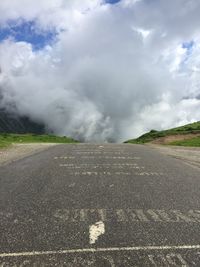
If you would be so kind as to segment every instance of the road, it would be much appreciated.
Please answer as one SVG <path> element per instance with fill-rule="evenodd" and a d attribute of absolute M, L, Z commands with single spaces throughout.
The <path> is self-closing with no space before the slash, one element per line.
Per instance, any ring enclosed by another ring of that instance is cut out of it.
<path fill-rule="evenodd" d="M 87 144 L 59 145 L 4 166 L 0 167 L 0 267 L 49 267 L 54 266 L 65 267 L 94 266 L 98 267 L 133 266 L 200 266 L 200 172 L 198 168 L 187 165 L 179 160 L 163 155 L 155 150 L 142 145 L 114 144 L 99 145 Z"/>

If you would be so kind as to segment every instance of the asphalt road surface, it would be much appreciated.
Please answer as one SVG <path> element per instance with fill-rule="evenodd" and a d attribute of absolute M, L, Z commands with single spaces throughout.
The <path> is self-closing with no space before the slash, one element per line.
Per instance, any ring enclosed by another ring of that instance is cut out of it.
<path fill-rule="evenodd" d="M 78 145 L 59 145 L 7 165 L 0 168 L 0 267 L 49 267 L 53 266 L 66 267 L 88 266 L 92 267 L 141 266 L 200 266 L 200 172 L 198 168 L 192 167 L 178 160 L 162 154 L 148 147 L 137 145 L 103 145 L 82 144 Z"/>

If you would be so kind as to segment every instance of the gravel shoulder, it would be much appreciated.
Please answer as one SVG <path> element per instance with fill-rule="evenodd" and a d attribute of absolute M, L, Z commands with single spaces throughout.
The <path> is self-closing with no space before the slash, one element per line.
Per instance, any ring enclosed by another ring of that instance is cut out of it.
<path fill-rule="evenodd" d="M 23 158 L 27 156 L 29 156 L 41 151 L 45 150 L 50 147 L 57 145 L 59 144 L 49 143 L 27 143 L 25 144 L 14 144 L 8 147 L 9 148 L 0 149 L 0 166 L 3 165 L 5 165 L 9 163 Z"/>
<path fill-rule="evenodd" d="M 159 151 L 163 154 L 165 154 L 181 160 L 193 166 L 200 168 L 200 147 L 190 147 L 176 146 L 160 145 L 152 144 L 148 144 L 148 146 L 155 149 Z"/>

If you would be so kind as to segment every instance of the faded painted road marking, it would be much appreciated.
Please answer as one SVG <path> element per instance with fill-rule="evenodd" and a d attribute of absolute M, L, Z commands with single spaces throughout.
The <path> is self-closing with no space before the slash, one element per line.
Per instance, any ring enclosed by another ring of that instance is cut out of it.
<path fill-rule="evenodd" d="M 75 151 L 73 152 L 79 155 L 85 154 L 87 155 L 91 155 L 89 154 L 94 155 L 109 155 L 107 154 L 116 155 L 129 155 L 130 157 L 130 153 L 122 152 L 117 152 L 101 151 Z"/>
<path fill-rule="evenodd" d="M 95 159 L 93 158 L 98 159 L 126 159 L 137 160 L 141 159 L 140 157 L 124 156 L 97 156 L 99 157 L 91 156 L 80 156 L 80 158 L 87 159 Z M 58 160 L 60 159 L 64 160 L 69 159 L 74 159 L 77 157 L 73 156 L 56 156 L 55 155 L 54 160 Z M 98 153 L 100 153 L 99 151 Z"/>
<path fill-rule="evenodd" d="M 70 188 L 71 188 L 75 186 L 75 183 L 73 183 L 68 186 Z"/>
<path fill-rule="evenodd" d="M 110 176 L 114 175 L 119 176 L 130 176 L 136 174 L 134 175 L 145 176 L 163 176 L 164 174 L 165 173 L 149 172 L 144 172 L 138 173 L 140 172 L 135 173 L 131 172 L 110 172 L 102 171 L 104 172 L 90 171 L 85 171 L 81 172 L 71 172 L 70 175 L 79 176 Z"/>
<path fill-rule="evenodd" d="M 107 222 L 111 221 L 122 222 L 145 222 L 180 223 L 200 223 L 200 210 L 190 210 L 186 211 L 174 210 L 162 210 L 150 209 L 146 210 L 138 209 L 132 209 L 127 209 L 71 209 L 73 210 L 67 209 L 59 209 L 55 211 L 52 215 L 56 220 L 60 220 L 64 222 L 81 222 L 100 221 Z"/>
<path fill-rule="evenodd" d="M 132 160 L 138 160 L 142 158 L 138 157 L 120 156 L 96 156 L 98 157 L 92 156 L 81 156 L 78 158 L 87 159 L 121 159 L 125 160 L 129 159 Z M 63 160 L 70 159 L 74 159 L 78 157 L 72 156 L 57 156 L 53 158 L 55 159 L 53 160 L 59 160 L 59 159 Z"/>
<path fill-rule="evenodd" d="M 74 253 L 68 254 L 66 259 L 65 254 L 61 254 L 50 256 L 52 255 L 42 255 L 42 259 L 38 257 L 32 257 L 26 256 L 12 259 L 12 257 L 2 258 L 3 261 L 0 262 L 0 267 L 13 267 L 38 266 L 45 267 L 58 265 L 57 264 L 55 257 L 57 256 L 63 260 L 59 261 L 59 267 L 74 266 L 72 267 L 83 266 L 108 266 L 112 267 L 123 266 L 153 266 L 157 267 L 166 266 L 179 266 L 186 267 L 191 266 L 198 266 L 199 260 L 199 254 L 198 250 L 183 250 L 177 254 L 177 250 L 171 252 L 167 250 L 163 251 L 164 250 L 158 251 L 154 250 L 149 254 L 145 252 L 141 251 L 124 251 L 122 254 L 119 250 L 113 256 L 113 252 L 87 253 L 78 253 Z"/>
<path fill-rule="evenodd" d="M 165 174 L 161 172 L 138 172 L 134 174 L 137 174 L 135 175 L 144 176 L 162 176 Z"/>
<path fill-rule="evenodd" d="M 96 244 L 94 243 L 98 240 L 99 236 L 104 234 L 105 232 L 105 226 L 103 222 L 102 221 L 98 221 L 100 222 L 97 222 L 89 227 L 89 243 L 92 244 Z"/>
<path fill-rule="evenodd" d="M 81 159 L 119 159 L 128 160 L 126 159 L 133 160 L 138 160 L 141 158 L 139 157 L 120 156 L 96 156 L 98 157 L 92 156 L 80 156 Z M 57 156 L 53 158 L 55 159 L 53 160 L 61 160 L 74 159 L 78 157 L 73 156 Z"/>
<path fill-rule="evenodd" d="M 75 156 L 63 156 L 59 157 L 54 157 L 55 160 L 64 159 L 64 160 L 69 159 L 75 159 Z"/>
<path fill-rule="evenodd" d="M 170 245 L 168 246 L 145 246 L 125 247 L 117 247 L 97 248 L 90 248 L 72 249 L 60 250 L 40 251 L 21 252 L 7 253 L 0 253 L 0 258 L 11 257 L 33 256 L 47 255 L 64 254 L 85 253 L 105 252 L 126 251 L 156 251 L 161 250 L 159 251 L 172 250 L 196 250 L 200 249 L 200 245 Z"/>
<path fill-rule="evenodd" d="M 60 164 L 60 165 L 68 167 L 80 166 L 81 167 L 91 167 L 95 166 L 102 167 L 129 167 L 129 168 L 133 167 L 137 167 L 138 165 L 138 163 L 112 163 L 114 164 L 106 163 L 81 163 L 78 165 L 77 165 L 73 163 L 67 163 L 63 164 Z"/>
<path fill-rule="evenodd" d="M 126 166 L 122 165 L 107 165 L 103 166 L 98 164 L 94 165 L 95 164 L 91 165 L 87 164 L 83 165 L 79 164 L 81 165 L 69 164 L 59 164 L 60 167 L 64 167 L 74 169 L 79 169 L 86 168 L 95 169 L 104 167 L 102 168 L 107 169 L 113 168 L 118 169 L 122 169 Z M 143 169 L 146 167 L 142 166 L 137 166 L 133 164 L 132 167 L 130 164 L 129 168 L 132 169 Z"/>
<path fill-rule="evenodd" d="M 80 176 L 104 176 L 119 175 L 124 175 L 129 176 L 133 174 L 129 172 L 105 172 L 107 171 L 103 172 L 87 171 L 83 172 L 76 172 L 70 173 L 71 175 Z"/>
<path fill-rule="evenodd" d="M 107 166 L 124 166 L 126 167 L 129 166 L 127 167 L 132 166 L 136 166 L 139 164 L 137 163 L 81 163 L 78 165 L 83 166 L 93 166 L 91 165 L 104 166 L 102 167 Z M 64 165 L 69 166 L 73 166 L 77 164 L 72 163 L 68 163 Z"/>
<path fill-rule="evenodd" d="M 149 255 L 148 256 L 150 263 L 157 267 L 164 266 L 180 266 L 185 267 L 189 266 L 185 259 L 183 257 L 180 253 L 170 253 L 165 255 L 161 254 Z"/>
<path fill-rule="evenodd" d="M 96 221 L 111 222 L 124 222 L 129 223 L 136 222 L 140 223 L 144 222 L 153 223 L 200 223 L 200 210 L 189 210 L 185 211 L 175 210 L 162 210 L 150 209 L 146 210 L 138 209 L 132 209 L 127 209 L 58 209 L 52 212 L 52 217 L 56 221 L 60 221 L 64 223 L 69 223 L 73 222 L 82 223 L 80 222 L 88 223 Z M 20 223 L 20 218 L 13 213 L 1 212 L 0 217 L 0 221 L 6 221 L 15 223 L 16 221 Z M 71 183 L 69 186 L 73 187 L 76 185 Z M 114 184 L 111 184 L 110 187 L 114 187 Z"/>
<path fill-rule="evenodd" d="M 80 158 L 85 159 L 95 159 L 93 158 L 98 159 L 120 159 L 127 160 L 127 159 L 134 160 L 138 160 L 142 158 L 138 157 L 131 157 L 117 156 L 102 156 L 104 157 L 100 156 L 96 157 L 92 156 L 83 156 Z"/>

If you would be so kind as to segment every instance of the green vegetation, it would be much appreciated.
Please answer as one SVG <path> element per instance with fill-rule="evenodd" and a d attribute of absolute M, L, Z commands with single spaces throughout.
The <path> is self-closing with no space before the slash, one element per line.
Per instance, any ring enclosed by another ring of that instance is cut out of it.
<path fill-rule="evenodd" d="M 169 143 L 169 145 L 185 146 L 200 147 L 200 136 L 197 136 L 199 137 L 195 137 L 187 140 L 174 141 Z"/>
<path fill-rule="evenodd" d="M 197 122 L 183 126 L 174 128 L 168 130 L 160 131 L 152 130 L 149 132 L 135 139 L 132 139 L 125 142 L 126 143 L 138 144 L 142 144 L 146 143 L 151 142 L 159 138 L 168 136 L 173 135 L 178 135 L 195 134 L 199 133 L 200 135 L 200 122 Z M 194 146 L 198 146 L 199 142 L 195 139 L 200 139 L 198 137 L 194 137 L 194 138 L 188 140 L 172 142 L 172 143 L 169 144 L 174 144 L 178 145 L 180 142 L 181 146 L 183 142 L 189 146 L 191 144 L 197 144 Z M 191 142 L 191 143 L 188 141 L 191 140 Z M 192 141 L 193 139 L 195 140 L 193 141 Z"/>
<path fill-rule="evenodd" d="M 13 143 L 76 143 L 79 142 L 71 138 L 66 137 L 62 137 L 51 135 L 45 135 L 27 134 L 11 134 L 4 133 L 0 134 L 0 148 L 6 147 L 12 144 Z"/>

